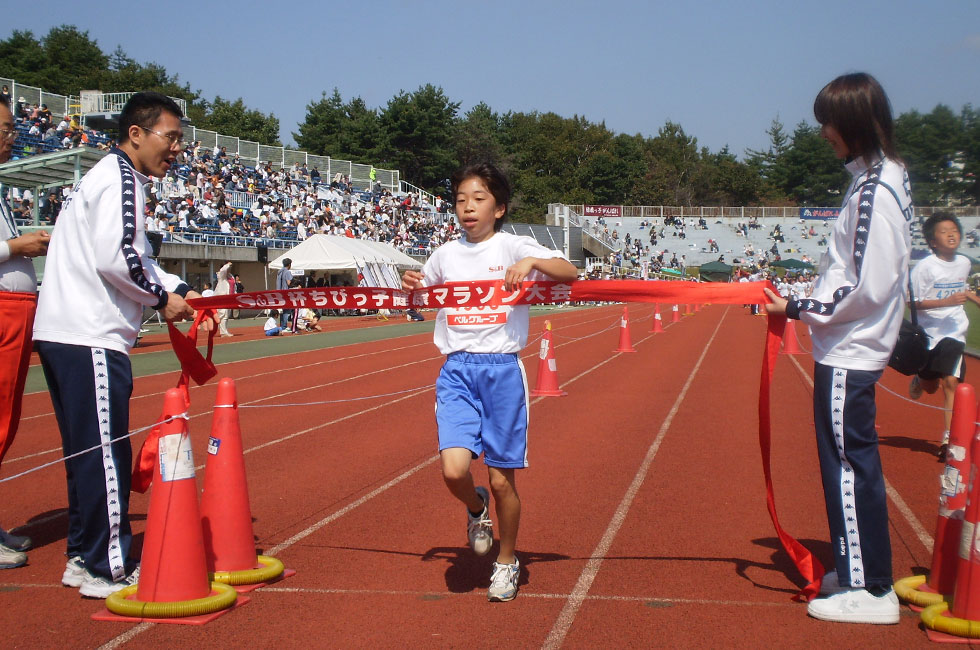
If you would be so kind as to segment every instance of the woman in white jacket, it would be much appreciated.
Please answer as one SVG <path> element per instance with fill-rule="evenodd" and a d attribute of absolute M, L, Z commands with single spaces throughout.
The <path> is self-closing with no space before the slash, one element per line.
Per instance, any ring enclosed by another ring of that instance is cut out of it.
<path fill-rule="evenodd" d="M 875 79 L 864 72 L 840 76 L 822 89 L 814 102 L 814 112 L 824 137 L 853 176 L 810 297 L 786 300 L 768 291 L 768 313 L 784 313 L 790 318 L 802 320 L 811 328 L 814 362 L 814 420 L 835 568 L 824 577 L 819 598 L 810 602 L 807 613 L 818 619 L 842 622 L 891 624 L 899 621 L 898 601 L 892 588 L 891 559 L 886 496 L 875 427 L 875 385 L 886 366 L 897 338 L 904 311 L 904 286 L 907 280 L 912 208 L 908 176 L 894 149 L 891 110 L 886 94 Z"/>

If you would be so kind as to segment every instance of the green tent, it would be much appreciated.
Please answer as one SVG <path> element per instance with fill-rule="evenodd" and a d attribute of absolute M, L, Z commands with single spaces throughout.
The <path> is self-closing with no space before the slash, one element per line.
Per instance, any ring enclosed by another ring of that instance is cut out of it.
<path fill-rule="evenodd" d="M 812 269 L 814 265 L 793 258 L 772 262 L 771 266 L 783 268 L 790 270 L 797 270 Z"/>
<path fill-rule="evenodd" d="M 702 281 L 715 282 L 728 282 L 732 276 L 733 267 L 720 261 L 713 261 L 702 265 L 699 270 L 700 277 Z"/>

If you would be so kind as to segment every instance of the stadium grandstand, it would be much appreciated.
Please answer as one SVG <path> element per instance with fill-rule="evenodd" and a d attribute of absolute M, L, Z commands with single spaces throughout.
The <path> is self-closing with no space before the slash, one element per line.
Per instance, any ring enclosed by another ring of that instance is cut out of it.
<path fill-rule="evenodd" d="M 159 245 L 159 262 L 201 287 L 224 261 L 235 262 L 247 287 L 268 288 L 267 262 L 316 233 L 384 242 L 421 261 L 440 245 L 460 234 L 447 202 L 401 180 L 399 172 L 222 135 L 185 124 L 185 148 L 166 177 L 153 183 L 145 225 Z M 550 248 L 562 250 L 575 265 L 597 274 L 654 276 L 717 261 L 749 268 L 785 259 L 813 263 L 824 250 L 835 208 L 764 207 L 590 206 L 549 205 L 546 224 L 506 223 L 506 231 L 530 236 Z M 0 166 L 0 182 L 11 190 L 8 199 L 21 226 L 50 227 L 56 219 L 61 197 L 115 144 L 109 132 L 130 94 L 84 91 L 77 97 L 60 95 L 0 78 L 11 90 L 18 133 L 11 161 Z M 978 208 L 955 208 L 964 226 L 966 253 L 980 245 Z M 920 257 L 927 252 L 918 232 L 914 242 Z M 917 210 L 918 220 L 929 215 L 931 207 Z"/>

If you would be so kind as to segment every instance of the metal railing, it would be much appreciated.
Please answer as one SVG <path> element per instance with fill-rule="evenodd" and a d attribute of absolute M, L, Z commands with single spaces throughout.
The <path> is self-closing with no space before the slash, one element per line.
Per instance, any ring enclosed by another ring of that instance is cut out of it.
<path fill-rule="evenodd" d="M 841 206 L 786 206 L 766 207 L 732 206 L 621 206 L 608 206 L 619 209 L 619 217 L 604 217 L 607 222 L 620 218 L 661 218 L 668 217 L 695 218 L 737 218 L 741 219 L 764 218 L 799 218 L 801 208 L 806 207 L 812 210 L 836 210 Z M 975 206 L 959 207 L 941 207 L 915 206 L 915 215 L 927 217 L 939 210 L 951 212 L 958 217 L 980 216 L 980 207 Z M 584 205 L 568 205 L 573 213 L 581 219 L 584 212 Z M 548 215 L 555 215 L 561 203 L 548 205 Z M 589 217 L 590 223 L 597 217 Z"/>
<path fill-rule="evenodd" d="M 401 181 L 399 185 L 399 191 L 403 193 L 414 193 L 425 198 L 430 206 L 435 210 L 436 197 L 432 194 L 406 181 Z"/>
<path fill-rule="evenodd" d="M 370 189 L 372 165 L 310 154 L 306 152 L 279 146 L 266 145 L 190 126 L 184 128 L 184 138 L 188 141 L 200 140 L 203 148 L 212 149 L 216 146 L 225 147 L 228 156 L 233 157 L 237 155 L 242 162 L 251 167 L 268 162 L 275 168 L 289 167 L 294 163 L 305 165 L 311 170 L 316 167 L 325 183 L 329 183 L 338 175 L 348 177 L 353 188 L 360 190 Z M 105 112 L 119 112 L 134 93 L 103 93 L 99 91 L 83 91 L 81 97 L 61 95 L 47 92 L 39 88 L 18 83 L 14 79 L 0 77 L 0 84 L 8 85 L 13 102 L 17 103 L 22 96 L 27 103 L 46 104 L 56 118 L 71 114 Z M 376 182 L 393 193 L 401 190 L 400 171 L 375 168 Z M 173 98 L 178 104 L 186 116 L 186 100 Z M 435 197 L 426 193 L 433 205 Z"/>

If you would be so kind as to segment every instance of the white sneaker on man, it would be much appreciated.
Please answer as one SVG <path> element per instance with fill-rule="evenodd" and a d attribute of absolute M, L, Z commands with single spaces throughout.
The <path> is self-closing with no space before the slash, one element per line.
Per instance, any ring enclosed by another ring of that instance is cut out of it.
<path fill-rule="evenodd" d="M 467 533 L 469 545 L 477 555 L 482 556 L 487 554 L 492 547 L 493 542 L 492 529 L 492 522 L 489 515 L 488 504 L 489 506 L 489 494 L 486 488 L 481 486 L 476 488 L 476 492 L 484 502 L 484 507 L 482 513 L 475 517 L 468 512 L 468 531 Z"/>
<path fill-rule="evenodd" d="M 0 569 L 9 569 L 24 566 L 27 562 L 27 555 L 20 551 L 8 547 L 0 543 Z"/>
<path fill-rule="evenodd" d="M 514 564 L 501 564 L 494 561 L 490 587 L 488 590 L 488 601 L 493 602 L 504 602 L 512 600 L 516 597 L 518 590 L 518 584 L 520 573 L 520 567 L 519 562 L 515 556 Z"/>
<path fill-rule="evenodd" d="M 120 581 L 114 582 L 105 577 L 95 575 L 85 570 L 79 591 L 81 595 L 90 598 L 105 599 L 110 595 L 124 588 L 137 584 L 139 579 L 139 566 L 132 573 Z"/>
<path fill-rule="evenodd" d="M 62 578 L 62 584 L 67 587 L 79 588 L 81 585 L 86 572 L 82 556 L 74 556 L 67 561 Z"/>
<path fill-rule="evenodd" d="M 893 589 L 881 596 L 875 596 L 863 588 L 853 588 L 822 598 L 813 599 L 808 605 L 807 611 L 810 616 L 821 620 L 837 622 L 880 624 L 898 624 L 900 615 L 898 599 Z"/>
<path fill-rule="evenodd" d="M 30 537 L 26 536 L 13 535 L 4 529 L 0 527 L 0 544 L 16 551 L 29 551 L 32 547 L 32 541 Z"/>

